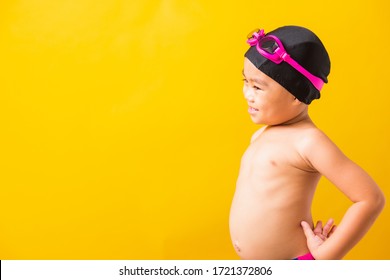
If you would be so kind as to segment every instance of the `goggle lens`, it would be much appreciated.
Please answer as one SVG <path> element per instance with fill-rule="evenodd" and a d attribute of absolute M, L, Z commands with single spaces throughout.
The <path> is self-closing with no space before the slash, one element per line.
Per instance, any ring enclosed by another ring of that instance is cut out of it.
<path fill-rule="evenodd" d="M 271 54 L 274 54 L 275 50 L 279 47 L 276 41 L 271 38 L 264 38 L 261 42 L 260 48 L 265 51 Z"/>

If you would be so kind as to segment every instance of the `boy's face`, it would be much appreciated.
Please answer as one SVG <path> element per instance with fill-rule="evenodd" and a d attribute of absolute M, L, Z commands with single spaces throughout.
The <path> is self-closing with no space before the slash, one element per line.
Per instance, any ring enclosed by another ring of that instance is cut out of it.
<path fill-rule="evenodd" d="M 301 102 L 278 83 L 259 70 L 245 57 L 243 75 L 244 73 L 244 86 L 243 88 L 244 96 L 248 103 L 249 107 L 248 111 L 253 122 L 257 124 L 276 125 L 285 123 L 296 117 L 306 109 L 307 105 Z"/>

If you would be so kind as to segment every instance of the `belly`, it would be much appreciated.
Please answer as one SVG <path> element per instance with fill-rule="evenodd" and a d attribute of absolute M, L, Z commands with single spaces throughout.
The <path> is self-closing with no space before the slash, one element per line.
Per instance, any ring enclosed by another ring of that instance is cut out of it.
<path fill-rule="evenodd" d="M 306 207 L 285 196 L 259 194 L 244 188 L 236 191 L 231 208 L 230 215 L 230 230 L 232 242 L 237 253 L 242 259 L 290 259 L 308 252 L 306 243 L 306 239 L 300 225 L 300 221 L 305 220 L 311 223 L 310 206 Z"/>

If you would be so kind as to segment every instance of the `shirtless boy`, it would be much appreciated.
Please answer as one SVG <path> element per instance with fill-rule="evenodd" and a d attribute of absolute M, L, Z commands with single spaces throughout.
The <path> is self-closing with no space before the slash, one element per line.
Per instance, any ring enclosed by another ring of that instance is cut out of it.
<path fill-rule="evenodd" d="M 312 100 L 320 98 L 320 91 L 330 71 L 330 61 L 325 48 L 317 36 L 307 29 L 295 26 L 285 26 L 266 34 L 261 30 L 253 32 L 247 42 L 251 45 L 245 55 L 244 66 L 244 96 L 249 106 L 248 111 L 253 123 L 266 125 L 254 133 L 249 146 L 242 158 L 240 170 L 230 215 L 230 229 L 233 245 L 238 255 L 243 259 L 341 259 L 362 238 L 372 225 L 384 206 L 385 200 L 381 190 L 366 172 L 343 154 L 333 142 L 313 123 L 308 114 L 308 106 Z M 320 221 L 314 229 L 311 212 L 311 205 L 316 187 L 322 175 L 329 179 L 337 188 L 353 202 L 335 231 L 331 219 L 324 227 Z M 288 55 L 283 54 L 283 47 Z"/>

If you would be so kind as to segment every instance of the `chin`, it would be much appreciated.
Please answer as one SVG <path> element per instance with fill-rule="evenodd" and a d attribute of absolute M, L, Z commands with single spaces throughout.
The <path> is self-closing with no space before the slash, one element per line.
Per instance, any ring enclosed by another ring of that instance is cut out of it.
<path fill-rule="evenodd" d="M 269 126 L 273 126 L 280 125 L 291 120 L 291 118 L 275 117 L 267 117 L 255 116 L 251 116 L 251 119 L 254 124 L 265 125 Z"/>
<path fill-rule="evenodd" d="M 273 125 L 270 121 L 262 118 L 256 117 L 258 118 L 254 117 L 251 117 L 251 119 L 254 124 L 263 125 Z"/>
<path fill-rule="evenodd" d="M 254 124 L 260 124 L 258 125 L 262 124 L 265 124 L 264 121 L 260 120 L 256 118 L 254 118 L 252 117 L 251 119 Z"/>

